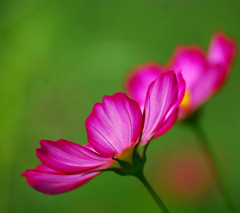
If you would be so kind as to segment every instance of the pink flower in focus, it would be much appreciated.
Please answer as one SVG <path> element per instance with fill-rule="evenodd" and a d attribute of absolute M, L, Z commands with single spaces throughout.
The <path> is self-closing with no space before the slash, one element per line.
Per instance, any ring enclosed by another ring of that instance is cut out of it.
<path fill-rule="evenodd" d="M 104 95 L 102 103 L 95 104 L 91 113 L 85 123 L 88 141 L 88 145 L 81 145 L 65 140 L 61 139 L 57 141 L 43 140 L 40 141 L 41 147 L 37 149 L 37 156 L 40 160 L 42 164 L 33 169 L 25 170 L 27 171 L 21 175 L 26 177 L 29 185 L 41 192 L 49 194 L 56 194 L 66 192 L 76 188 L 84 184 L 100 173 L 99 170 L 107 169 L 118 162 L 113 159 L 118 159 L 131 162 L 131 156 L 135 145 L 141 140 L 140 145 L 146 144 L 152 139 L 164 133 L 169 130 L 176 120 L 178 112 L 178 107 L 182 100 L 185 92 L 185 83 L 180 74 L 176 74 L 172 71 L 160 74 L 158 78 L 150 84 L 146 96 L 145 101 L 144 114 L 140 109 L 138 103 L 128 98 L 125 94 L 120 92 L 110 96 Z"/>
<path fill-rule="evenodd" d="M 174 70 L 178 73 L 181 72 L 186 83 L 186 92 L 183 100 L 179 108 L 179 119 L 184 118 L 193 112 L 202 104 L 219 90 L 227 79 L 232 62 L 235 56 L 235 52 L 236 46 L 235 42 L 231 40 L 221 33 L 216 33 L 211 40 L 208 52 L 205 54 L 201 48 L 197 46 L 181 46 L 176 49 L 172 58 L 166 67 L 153 63 L 145 64 L 137 68 L 127 77 L 126 84 L 126 89 L 129 96 L 138 102 L 143 110 L 145 97 L 148 86 L 159 74 L 168 70 Z"/>

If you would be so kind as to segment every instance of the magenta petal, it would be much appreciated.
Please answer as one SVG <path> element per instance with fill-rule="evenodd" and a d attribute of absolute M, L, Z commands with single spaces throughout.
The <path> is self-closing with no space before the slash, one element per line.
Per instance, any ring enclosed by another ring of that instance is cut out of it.
<path fill-rule="evenodd" d="M 176 75 L 173 71 L 169 71 L 160 75 L 149 87 L 146 99 L 144 111 L 144 125 L 142 137 L 142 142 L 143 144 L 148 142 L 156 132 L 158 132 L 161 128 L 174 110 L 173 108 L 178 99 L 178 83 Z"/>
<path fill-rule="evenodd" d="M 130 99 L 123 93 L 119 92 L 111 96 L 103 96 L 103 103 L 98 103 L 94 105 L 92 112 L 86 120 L 85 127 L 86 125 L 88 141 L 96 151 L 102 155 L 112 157 L 114 153 L 122 153 L 123 150 L 129 147 L 138 139 L 142 129 L 142 114 L 139 105 L 134 101 Z"/>
<path fill-rule="evenodd" d="M 181 72 L 177 74 L 176 73 L 178 84 L 178 97 L 176 103 L 174 105 L 175 108 L 174 109 L 179 106 L 179 103 L 180 105 L 182 101 L 185 94 L 186 88 L 186 83 L 184 78 L 183 77 L 182 73 Z"/>
<path fill-rule="evenodd" d="M 177 76 L 178 86 L 178 96 L 177 100 L 169 112 L 165 119 L 165 122 L 158 132 L 154 135 L 154 138 L 161 136 L 161 135 L 166 133 L 167 131 L 171 129 L 171 127 L 175 124 L 176 120 L 182 115 L 179 115 L 180 111 L 180 107 L 179 106 L 183 99 L 185 93 L 186 85 L 186 84 L 183 78 L 181 73 L 179 73 L 175 76 Z"/>
<path fill-rule="evenodd" d="M 125 84 L 126 90 L 129 96 L 133 99 L 138 102 L 142 110 L 143 110 L 146 96 L 148 88 L 151 82 L 153 82 L 159 75 L 160 74 L 164 72 L 164 70 L 160 65 L 152 63 L 147 63 L 149 64 L 144 64 L 137 68 L 128 75 Z"/>
<path fill-rule="evenodd" d="M 38 191 L 48 194 L 57 194 L 66 192 L 72 190 L 81 186 L 86 183 L 94 177 L 100 173 L 101 172 L 96 172 L 87 174 L 83 173 L 73 174 L 68 174 L 55 171 L 43 165 L 41 165 L 36 167 L 36 169 L 32 169 L 26 170 L 26 172 L 21 175 L 26 177 L 28 184 Z"/>
<path fill-rule="evenodd" d="M 184 97 L 186 89 L 186 83 L 181 73 L 179 73 L 177 74 L 178 86 L 178 96 L 177 100 L 172 109 L 173 111 L 174 109 L 173 115 L 176 112 L 178 112 L 178 118 L 183 118 L 181 117 L 185 116 L 185 111 L 183 111 L 183 110 L 180 106 L 181 103 Z M 170 118 L 166 118 L 168 119 L 173 120 L 174 115 L 171 119 Z M 169 126 L 169 130 L 171 127 L 172 126 Z M 177 108 L 178 108 L 178 110 L 174 110 Z M 166 125 L 167 126 L 170 124 Z"/>
<path fill-rule="evenodd" d="M 200 79 L 199 80 L 198 84 L 196 84 L 192 91 L 192 108 L 195 109 L 212 96 L 219 88 L 223 86 L 223 84 L 225 81 L 227 76 L 224 74 L 226 74 L 226 70 L 224 67 L 220 66 L 213 66 L 209 65 L 208 72 L 206 72 L 204 76 Z"/>
<path fill-rule="evenodd" d="M 192 90 L 192 107 L 195 108 L 199 107 L 202 103 L 208 99 L 218 91 L 222 87 L 226 80 L 228 76 L 232 61 L 235 57 L 236 51 L 236 43 L 232 40 L 231 40 L 221 33 L 216 33 L 213 37 L 211 41 L 207 57 L 208 61 L 208 65 L 205 72 Z"/>
<path fill-rule="evenodd" d="M 175 51 L 173 58 L 171 61 L 170 65 L 171 69 L 175 69 L 177 72 L 181 71 L 181 72 L 186 83 L 186 89 L 189 95 L 190 95 L 189 106 L 180 106 L 179 113 L 179 117 L 180 119 L 185 117 L 190 113 L 195 110 L 198 105 L 193 102 L 195 101 L 200 102 L 200 98 L 199 100 L 195 95 L 196 91 L 196 88 L 202 80 L 207 71 L 208 67 L 208 63 L 206 59 L 205 54 L 202 49 L 197 46 L 192 46 L 186 47 L 188 46 L 178 47 Z"/>
<path fill-rule="evenodd" d="M 205 71 L 206 71 L 207 67 L 207 62 L 203 50 L 196 46 L 192 46 L 188 47 L 179 47 L 175 50 L 174 55 L 171 61 L 170 68 L 171 69 L 176 71 L 177 72 L 181 71 L 181 72 L 186 83 L 188 91 L 189 90 L 191 90 L 202 76 Z"/>
<path fill-rule="evenodd" d="M 178 117 L 178 108 L 176 108 L 170 115 L 168 118 L 157 133 L 155 134 L 153 138 L 156 138 L 166 133 L 175 123 Z"/>
<path fill-rule="evenodd" d="M 209 63 L 213 64 L 217 64 L 223 66 L 225 66 L 228 71 L 230 65 L 232 61 L 235 57 L 236 51 L 236 45 L 235 41 L 231 40 L 221 33 L 215 33 L 211 41 L 208 53 L 208 59 Z"/>
<path fill-rule="evenodd" d="M 112 159 L 110 158 L 103 157 L 89 149 L 83 146 L 77 144 L 66 140 L 61 139 L 57 141 L 43 140 L 40 141 L 41 147 L 37 149 L 37 155 L 41 162 L 48 167 L 61 172 L 66 172 L 70 173 L 74 172 L 78 172 L 95 168 L 96 167 L 102 166 L 109 163 Z"/>

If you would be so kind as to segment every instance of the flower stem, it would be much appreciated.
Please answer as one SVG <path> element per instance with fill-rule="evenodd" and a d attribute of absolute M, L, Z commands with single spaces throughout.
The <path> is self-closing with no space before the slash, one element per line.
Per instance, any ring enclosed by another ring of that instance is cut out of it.
<path fill-rule="evenodd" d="M 210 143 L 209 142 L 205 133 L 201 126 L 200 126 L 198 122 L 195 122 L 190 125 L 195 133 L 199 139 L 199 144 L 200 144 L 203 151 L 209 156 L 210 156 L 212 163 L 212 167 L 211 171 L 213 172 L 213 176 L 215 179 L 216 183 L 217 183 L 223 197 L 229 209 L 232 213 L 237 213 L 237 211 L 234 205 L 233 204 L 231 199 L 228 193 L 226 181 L 221 167 L 217 157 Z"/>
<path fill-rule="evenodd" d="M 140 173 L 137 175 L 136 176 L 143 184 L 151 195 L 163 213 L 170 213 L 169 211 L 163 202 L 159 197 L 151 186 L 146 179 L 143 174 L 143 173 L 144 172 Z"/>

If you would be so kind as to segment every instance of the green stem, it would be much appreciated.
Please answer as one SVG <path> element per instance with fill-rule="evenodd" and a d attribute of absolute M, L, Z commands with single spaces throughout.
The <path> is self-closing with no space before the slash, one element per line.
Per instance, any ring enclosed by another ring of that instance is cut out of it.
<path fill-rule="evenodd" d="M 151 195 L 163 213 L 170 213 L 169 211 L 163 202 L 159 197 L 151 186 L 146 179 L 143 174 L 144 173 L 141 173 L 135 176 L 143 183 L 143 184 Z"/>
<path fill-rule="evenodd" d="M 193 122 L 191 126 L 194 132 L 195 132 L 199 139 L 199 144 L 200 144 L 203 151 L 209 156 L 210 156 L 212 163 L 212 167 L 211 171 L 213 172 L 213 177 L 214 177 L 216 182 L 218 185 L 222 195 L 229 209 L 232 213 L 237 213 L 237 211 L 235 207 L 232 202 L 232 201 L 228 193 L 226 181 L 221 167 L 217 157 L 211 145 L 208 140 L 204 131 L 201 127 L 197 122 Z"/>

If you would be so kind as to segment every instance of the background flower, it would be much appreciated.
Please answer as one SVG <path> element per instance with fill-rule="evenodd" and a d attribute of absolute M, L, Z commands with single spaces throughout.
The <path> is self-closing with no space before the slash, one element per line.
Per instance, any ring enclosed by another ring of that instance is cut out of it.
<path fill-rule="evenodd" d="M 210 157 L 207 154 L 203 155 L 202 151 L 197 147 L 195 147 L 193 142 L 187 142 L 186 145 L 180 147 L 170 148 L 168 150 L 168 154 L 164 154 L 158 157 L 153 167 L 156 172 L 157 170 L 157 175 L 152 174 L 155 183 L 157 188 L 163 192 L 170 201 L 175 202 L 192 202 L 193 204 L 197 204 L 207 202 L 207 201 L 216 190 L 214 184 L 214 179 L 212 178 L 212 174 L 210 170 L 212 169 Z"/>
<path fill-rule="evenodd" d="M 198 46 L 185 46 L 177 47 L 168 65 L 165 67 L 156 63 L 143 64 L 132 71 L 128 76 L 125 83 L 128 94 L 142 106 L 144 102 L 144 98 L 149 84 L 155 79 L 158 74 L 166 71 L 167 70 L 173 70 L 182 73 L 187 85 L 185 96 L 180 106 L 179 118 L 183 118 L 194 112 L 195 110 L 209 98 L 215 94 L 224 84 L 228 76 L 235 54 L 236 45 L 233 40 L 231 40 L 221 33 L 215 33 L 210 43 L 208 52 L 205 54 L 203 50 Z"/>

